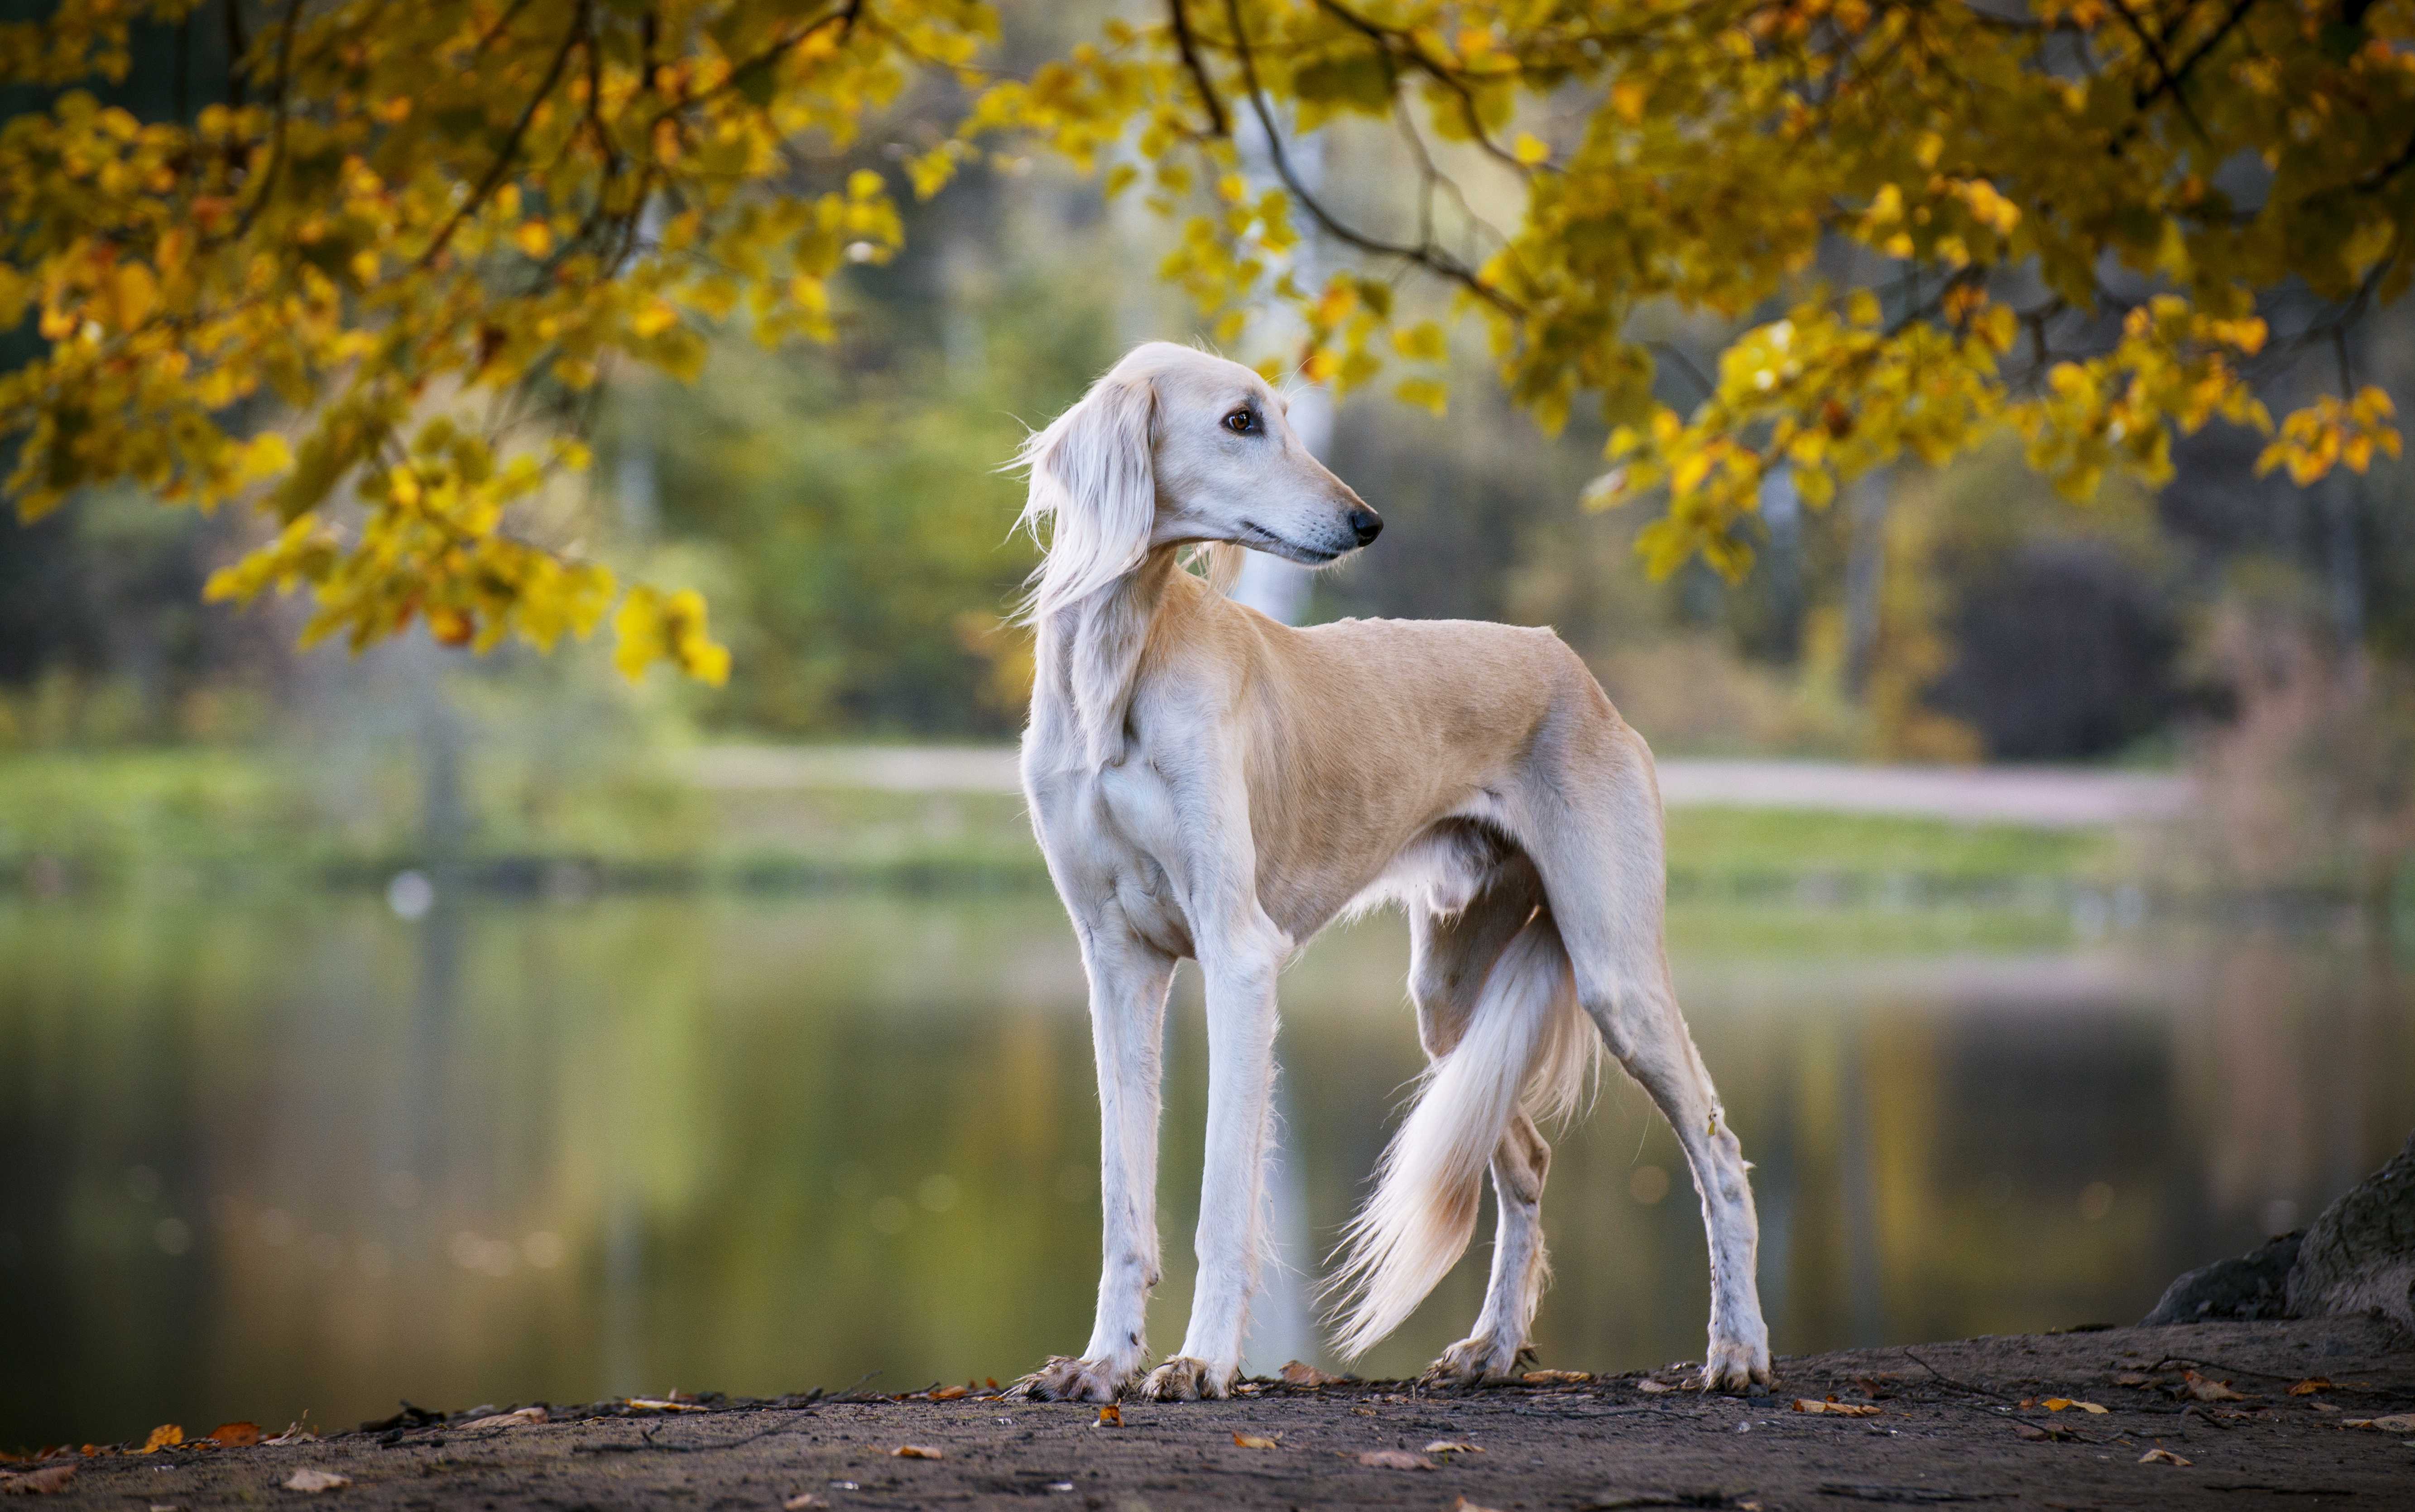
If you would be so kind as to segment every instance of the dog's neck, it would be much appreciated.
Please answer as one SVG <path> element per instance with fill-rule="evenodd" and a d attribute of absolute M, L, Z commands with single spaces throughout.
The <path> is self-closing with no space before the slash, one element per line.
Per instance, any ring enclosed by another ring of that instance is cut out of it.
<path fill-rule="evenodd" d="M 1036 672 L 1032 714 L 1035 730 L 1049 748 L 1075 755 L 1076 764 L 1094 771 L 1120 763 L 1127 750 L 1129 709 L 1152 626 L 1180 580 L 1190 576 L 1178 567 L 1175 546 L 1154 547 L 1133 570 L 1079 601 L 1042 616 L 1037 626 Z"/>

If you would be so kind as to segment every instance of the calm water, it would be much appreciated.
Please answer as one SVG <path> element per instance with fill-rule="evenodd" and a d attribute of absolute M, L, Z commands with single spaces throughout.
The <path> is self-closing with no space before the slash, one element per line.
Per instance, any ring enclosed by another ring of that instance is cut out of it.
<path fill-rule="evenodd" d="M 1084 1340 L 1095 1273 L 1095 1108 L 1077 961 L 1051 899 L 466 902 L 406 923 L 375 899 L 252 905 L 6 904 L 0 921 L 0 1445 L 137 1436 L 157 1421 L 349 1424 L 394 1408 L 705 1388 L 762 1395 L 876 1376 L 890 1389 L 1016 1371 Z M 2172 1274 L 2305 1218 L 2392 1150 L 2415 1122 L 2415 983 L 2385 947 L 2353 937 L 2172 932 L 2085 940 L 2059 917 L 1681 910 L 1673 924 L 1680 992 L 1757 1173 L 1764 1295 L 1780 1352 L 2135 1319 Z M 1701 1229 L 1672 1141 L 1639 1092 L 1620 1080 L 1560 1152 L 1544 1208 L 1559 1276 L 1538 1324 L 1546 1364 L 1623 1369 L 1699 1355 L 1706 1296 Z M 1286 979 L 1281 1226 L 1293 1265 L 1310 1273 L 1377 1156 L 1388 1113 L 1417 1065 L 1399 921 L 1380 918 L 1327 938 Z M 1153 1317 L 1161 1349 L 1177 1341 L 1187 1299 L 1205 1077 L 1195 979 L 1185 976 L 1173 1029 L 1162 1210 L 1170 1273 Z M 1465 1329 L 1481 1280 L 1481 1248 L 1365 1370 L 1405 1373 Z M 1297 1275 L 1264 1308 L 1252 1353 L 1260 1368 L 1317 1350 Z"/>

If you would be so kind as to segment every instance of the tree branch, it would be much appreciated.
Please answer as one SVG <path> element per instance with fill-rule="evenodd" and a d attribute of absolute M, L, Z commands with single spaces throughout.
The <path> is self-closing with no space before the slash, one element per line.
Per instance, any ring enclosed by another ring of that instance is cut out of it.
<path fill-rule="evenodd" d="M 273 86 L 271 105 L 275 115 L 269 162 L 258 188 L 236 223 L 230 239 L 238 241 L 248 232 L 272 194 L 284 167 L 290 113 L 288 110 L 292 50 L 304 0 L 289 0 L 279 37 L 277 75 Z"/>
<path fill-rule="evenodd" d="M 1520 313 L 1516 304 L 1481 280 L 1473 269 L 1432 244 L 1404 245 L 1373 237 L 1344 223 L 1305 188 L 1297 175 L 1260 84 L 1238 0 L 1224 0 L 1234 34 L 1234 44 L 1252 110 L 1267 136 L 1270 159 L 1289 193 L 1328 234 L 1357 249 L 1375 255 L 1395 257 L 1419 265 L 1457 283 L 1506 313 Z"/>
<path fill-rule="evenodd" d="M 1172 28 L 1182 61 L 1200 95 L 1215 138 L 1230 138 L 1229 119 L 1207 72 L 1188 19 L 1185 0 L 1167 0 Z"/>
<path fill-rule="evenodd" d="M 2111 7 L 2136 37 L 2153 64 L 2161 80 L 2171 80 L 2174 73 L 2157 39 L 2150 33 L 2126 0 L 2109 0 Z M 2210 136 L 2184 93 L 2175 93 L 2175 101 L 2184 117 L 2202 141 L 2211 142 Z"/>
<path fill-rule="evenodd" d="M 246 103 L 248 82 L 244 70 L 244 61 L 248 46 L 241 16 L 241 0 L 222 0 L 224 7 L 224 25 L 228 52 L 228 103 L 238 110 Z"/>
<path fill-rule="evenodd" d="M 1456 72 L 1428 54 L 1414 35 L 1400 34 L 1358 15 L 1334 0 L 1315 0 L 1319 7 L 1369 38 L 1385 56 L 1388 73 L 1395 45 L 1416 68 L 1451 91 L 1457 98 L 1467 131 L 1483 151 L 1525 175 L 1535 165 L 1526 164 L 1491 140 L 1478 112 L 1474 94 Z"/>
<path fill-rule="evenodd" d="M 542 82 L 525 105 L 490 169 L 472 194 L 444 223 L 418 261 L 418 267 L 427 268 L 442 254 L 462 223 L 477 211 L 496 190 L 518 156 L 519 148 L 539 108 L 558 85 L 572 55 L 579 47 L 587 35 L 588 7 L 584 0 L 576 9 L 571 25 L 554 55 Z"/>
<path fill-rule="evenodd" d="M 768 67 L 823 29 L 835 23 L 844 35 L 852 29 L 865 10 L 865 0 L 848 0 L 836 10 L 823 16 L 752 57 L 733 66 L 727 76 L 712 88 L 667 105 L 656 116 L 656 123 L 670 118 L 693 105 L 715 97 L 739 86 L 742 81 Z"/>

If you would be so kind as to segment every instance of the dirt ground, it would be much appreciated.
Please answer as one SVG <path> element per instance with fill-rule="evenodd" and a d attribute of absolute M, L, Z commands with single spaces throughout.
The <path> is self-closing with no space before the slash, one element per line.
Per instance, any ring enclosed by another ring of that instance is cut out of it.
<path fill-rule="evenodd" d="M 406 1416 L 326 1439 L 246 1447 L 184 1447 L 6 1467 L 63 1480 L 52 1505 L 189 1509 L 320 1502 L 352 1508 L 885 1507 L 1047 1505 L 1089 1508 L 1355 1507 L 1548 1509 L 1677 1507 L 1787 1509 L 1982 1503 L 2009 1508 L 2415 1507 L 2415 1424 L 2369 1425 L 2415 1411 L 2415 1340 L 2377 1320 L 2215 1324 L 2001 1338 L 1784 1359 L 1775 1394 L 1740 1400 L 1669 1388 L 1683 1373 L 1538 1379 L 1460 1395 L 1426 1394 L 1402 1382 L 1299 1387 L 1267 1382 L 1225 1403 L 1122 1403 L 1120 1426 L 1101 1426 L 1097 1408 L 1000 1400 L 986 1391 L 949 1400 L 833 1397 L 652 1408 L 619 1402 L 548 1411 L 549 1421 L 472 1427 L 468 1415 Z M 288 1486 L 313 1470 L 349 1482 L 316 1493 Z M 1797 1410 L 1831 1400 L 1865 1413 Z"/>

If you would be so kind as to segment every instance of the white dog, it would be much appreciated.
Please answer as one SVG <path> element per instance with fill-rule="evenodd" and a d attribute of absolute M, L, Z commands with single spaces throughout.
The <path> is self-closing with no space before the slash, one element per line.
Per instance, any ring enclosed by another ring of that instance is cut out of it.
<path fill-rule="evenodd" d="M 1164 1003 L 1178 958 L 1196 958 L 1205 975 L 1210 1083 L 1194 1305 L 1182 1348 L 1139 1383 L 1148 1398 L 1225 1397 L 1235 1382 L 1268 1229 L 1264 1193 L 1280 972 L 1303 944 L 1343 910 L 1398 899 L 1412 917 L 1411 990 L 1430 1068 L 1419 1098 L 1384 1159 L 1378 1189 L 1352 1226 L 1341 1282 L 1350 1295 L 1340 1347 L 1356 1355 L 1402 1323 L 1469 1244 L 1489 1164 L 1499 1212 L 1489 1289 L 1474 1331 L 1433 1363 L 1431 1380 L 1468 1384 L 1509 1372 L 1523 1347 L 1546 1269 L 1538 1209 L 1550 1153 L 1535 1119 L 1572 1108 L 1602 1045 L 1644 1086 L 1679 1135 L 1702 1203 L 1712 1274 L 1706 1386 L 1732 1390 L 1769 1379 L 1769 1351 L 1755 1284 L 1757 1226 L 1744 1160 L 1674 1000 L 1663 951 L 1664 834 L 1652 757 L 1574 653 L 1548 631 L 1465 621 L 1358 621 L 1289 629 L 1223 596 L 1243 547 L 1323 565 L 1373 540 L 1381 520 L 1301 445 L 1276 394 L 1250 368 L 1178 345 L 1138 347 L 1023 451 L 1030 480 L 1025 523 L 1050 531 L 1031 601 L 1039 666 L 1021 771 L 1041 844 L 1077 935 L 1088 980 L 1102 1113 L 1104 1252 L 1094 1331 L 1082 1357 L 1056 1357 L 1020 1385 L 1033 1397 L 1111 1400 L 1135 1383 L 1147 1362 L 1145 1303 L 1161 1274 L 1154 1203 Z M 1205 580 L 1177 558 L 1204 545 Z"/>

